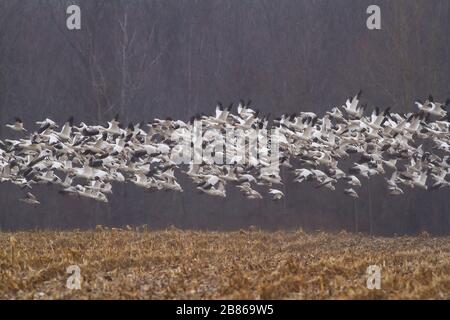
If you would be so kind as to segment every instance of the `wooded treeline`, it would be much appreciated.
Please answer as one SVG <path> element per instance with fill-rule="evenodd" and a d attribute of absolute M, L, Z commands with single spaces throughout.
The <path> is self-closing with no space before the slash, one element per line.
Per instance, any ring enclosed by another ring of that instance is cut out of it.
<path fill-rule="evenodd" d="M 61 1 L 57 0 L 1 0 L 0 8 L 0 138 L 17 137 L 3 126 L 17 116 L 22 117 L 27 128 L 47 117 L 61 123 L 73 114 L 75 122 L 104 123 L 118 113 L 124 122 L 169 117 L 185 119 L 198 112 L 213 113 L 216 101 L 237 102 L 240 98 L 249 99 L 264 113 L 280 114 L 286 112 L 312 111 L 321 115 L 331 107 L 342 104 L 347 97 L 363 89 L 363 100 L 371 107 L 390 108 L 395 112 L 416 111 L 413 101 L 433 93 L 437 101 L 450 97 L 450 2 L 446 0 L 370 0 L 255 0 L 251 1 L 215 0 L 120 1 L 112 0 Z M 359 231 L 377 234 L 414 234 L 425 230 L 435 234 L 450 234 L 449 189 L 430 192 L 413 190 L 401 197 L 388 197 L 382 176 L 363 185 L 359 201 L 345 196 L 340 191 L 317 190 L 312 185 L 288 183 L 285 187 L 286 197 L 281 202 L 247 200 L 233 188 L 228 188 L 226 200 L 199 194 L 187 179 L 181 178 L 184 193 L 159 192 L 149 193 L 131 185 L 117 185 L 108 205 L 94 203 L 88 200 L 68 198 L 42 187 L 35 189 L 43 204 L 36 208 L 18 202 L 21 191 L 9 184 L 0 184 L 0 229 L 58 228 L 89 228 L 98 224 L 115 226 L 147 224 L 155 228 L 173 225 L 184 228 L 232 229 L 255 225 L 267 228 L 293 228 Z M 81 9 L 81 30 L 69 31 L 66 27 L 66 7 L 77 3 Z M 381 7 L 382 30 L 366 29 L 366 9 L 372 3 Z"/>

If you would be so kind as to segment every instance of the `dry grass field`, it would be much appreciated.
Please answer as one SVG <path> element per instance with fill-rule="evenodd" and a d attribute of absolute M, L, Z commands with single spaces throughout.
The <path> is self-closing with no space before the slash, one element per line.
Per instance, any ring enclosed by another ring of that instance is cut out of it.
<path fill-rule="evenodd" d="M 57 232 L 53 231 L 37 232 L 0 233 L 0 298 L 9 299 L 237 299 L 450 299 L 450 237 L 434 238 L 428 236 L 384 238 L 350 234 L 342 232 L 338 234 L 293 232 L 265 232 L 252 229 L 233 232 L 216 232 L 184 231 L 173 229 L 162 231 L 148 231 L 144 228 L 119 230 L 99 227 L 92 231 Z M 366 268 L 374 264 L 381 266 L 381 290 L 369 290 L 366 286 Z M 67 278 L 71 275 L 65 272 L 69 265 L 78 265 L 81 271 L 82 281 L 80 290 L 69 290 L 66 286 Z"/>

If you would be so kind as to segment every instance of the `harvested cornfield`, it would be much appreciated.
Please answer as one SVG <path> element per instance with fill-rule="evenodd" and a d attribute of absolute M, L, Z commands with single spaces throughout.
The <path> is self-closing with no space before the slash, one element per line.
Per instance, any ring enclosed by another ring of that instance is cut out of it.
<path fill-rule="evenodd" d="M 425 234 L 419 237 L 404 237 L 384 238 L 350 234 L 343 232 L 338 234 L 294 232 L 266 232 L 253 229 L 230 232 L 185 231 L 174 229 L 159 231 L 150 231 L 145 228 L 110 229 L 98 226 L 94 231 L 73 231 L 69 232 L 41 231 L 11 233 L 0 233 L 0 297 L 6 299 L 234 299 L 450 299 L 450 237 L 433 238 Z M 367 269 L 371 264 L 381 267 L 381 288 L 369 290 L 367 286 Z M 70 289 L 74 274 L 67 273 L 67 268 L 72 265 L 79 266 L 81 289 Z"/>

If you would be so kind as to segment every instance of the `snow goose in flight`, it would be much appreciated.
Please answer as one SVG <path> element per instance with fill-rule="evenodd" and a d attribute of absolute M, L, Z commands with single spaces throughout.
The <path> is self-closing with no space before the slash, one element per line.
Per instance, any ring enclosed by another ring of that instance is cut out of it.
<path fill-rule="evenodd" d="M 10 181 L 12 176 L 11 173 L 11 168 L 10 164 L 6 164 L 1 168 L 0 175 L 0 182 L 3 182 Z"/>
<path fill-rule="evenodd" d="M 71 116 L 65 123 L 62 128 L 61 131 L 62 132 L 56 133 L 59 138 L 64 141 L 66 141 L 70 139 L 71 137 L 73 122 L 73 117 Z"/>
<path fill-rule="evenodd" d="M 56 175 L 54 173 L 52 170 L 48 170 L 43 174 L 39 174 L 35 177 L 38 179 L 38 183 L 51 184 L 57 184 L 61 183 L 61 179 Z"/>
<path fill-rule="evenodd" d="M 374 175 L 378 172 L 377 171 L 373 169 L 368 167 L 366 164 L 361 164 L 357 163 L 353 166 L 355 167 L 350 168 L 349 172 L 352 174 L 359 174 L 367 178 L 369 178 L 369 176 Z"/>
<path fill-rule="evenodd" d="M 339 121 L 343 121 L 345 120 L 343 115 L 341 111 L 337 107 L 333 107 L 331 111 L 327 111 L 326 114 L 335 119 Z"/>
<path fill-rule="evenodd" d="M 450 182 L 445 180 L 446 175 L 447 177 L 448 171 L 446 170 L 440 170 L 438 174 L 432 173 L 430 175 L 433 179 L 435 182 L 431 187 L 433 190 L 442 188 L 450 186 Z"/>
<path fill-rule="evenodd" d="M 427 100 L 423 103 L 420 101 L 415 101 L 415 103 L 420 110 L 426 113 L 437 116 L 444 117 L 448 114 L 447 113 L 445 109 L 446 105 L 448 105 L 450 101 L 449 102 L 450 99 L 447 99 L 446 103 L 440 103 L 436 102 L 435 104 L 433 97 L 430 95 Z"/>
<path fill-rule="evenodd" d="M 354 189 L 350 188 L 344 190 L 344 194 L 346 194 L 354 198 L 359 198 L 358 194 L 356 193 Z"/>
<path fill-rule="evenodd" d="M 283 184 L 279 175 L 279 170 L 277 171 L 274 170 L 269 167 L 269 168 L 264 167 L 260 169 L 260 173 L 258 177 L 258 179 L 263 180 L 262 182 L 269 185 L 276 184 Z"/>
<path fill-rule="evenodd" d="M 391 195 L 395 195 L 393 196 L 400 195 L 404 194 L 403 190 L 396 185 L 394 186 L 389 186 L 388 188 L 390 196 Z"/>
<path fill-rule="evenodd" d="M 211 185 L 208 181 L 204 181 L 204 182 L 197 185 L 197 189 L 209 195 L 222 197 L 226 198 L 226 194 L 225 187 L 222 181 L 217 182 L 217 188 L 214 188 L 212 184 Z"/>
<path fill-rule="evenodd" d="M 294 174 L 295 172 L 296 178 L 293 180 L 296 182 L 300 182 L 300 183 L 306 180 L 310 180 L 314 176 L 313 172 L 307 169 L 303 168 L 299 169 L 294 169 Z"/>
<path fill-rule="evenodd" d="M 74 175 L 71 173 L 67 173 L 66 177 L 65 177 L 64 181 L 60 180 L 59 183 L 60 186 L 64 188 L 69 188 L 72 184 Z"/>
<path fill-rule="evenodd" d="M 283 192 L 277 189 L 269 189 L 269 194 L 273 195 L 272 196 L 272 200 L 279 200 L 283 198 L 284 196 Z"/>
<path fill-rule="evenodd" d="M 371 116 L 370 121 L 367 120 L 366 117 L 362 117 L 361 120 L 363 123 L 367 125 L 374 130 L 381 130 L 384 123 L 387 119 L 386 115 L 390 112 L 388 107 L 382 114 L 380 111 L 378 107 L 376 107 Z"/>
<path fill-rule="evenodd" d="M 261 199 L 263 198 L 261 194 L 257 191 L 251 188 L 251 186 L 249 182 L 245 182 L 240 185 L 237 186 L 237 188 L 245 194 L 243 195 L 249 199 Z"/>
<path fill-rule="evenodd" d="M 24 128 L 23 122 L 20 118 L 16 117 L 15 120 L 16 121 L 12 124 L 6 124 L 6 128 L 7 127 L 15 131 L 20 132 L 24 132 L 28 131 Z"/>
<path fill-rule="evenodd" d="M 238 117 L 237 118 L 238 123 L 236 124 L 236 128 L 247 130 L 252 128 L 252 125 L 257 121 L 259 113 L 259 110 L 255 111 L 257 112 L 251 113 L 246 118 L 242 118 Z"/>
<path fill-rule="evenodd" d="M 356 176 L 352 175 L 342 178 L 350 185 L 355 186 L 361 186 L 361 182 L 360 181 Z"/>
<path fill-rule="evenodd" d="M 216 114 L 215 121 L 219 122 L 220 123 L 226 123 L 227 119 L 233 105 L 233 103 L 231 103 L 225 110 L 220 102 L 218 102 L 216 108 Z"/>
<path fill-rule="evenodd" d="M 257 181 L 255 177 L 249 173 L 245 173 L 243 174 L 239 174 L 238 177 L 239 181 L 242 182 L 252 182 L 257 183 Z"/>
<path fill-rule="evenodd" d="M 29 204 L 34 205 L 39 205 L 40 203 L 37 199 L 32 193 L 28 192 L 27 192 L 24 199 L 19 199 L 19 201 Z"/>
<path fill-rule="evenodd" d="M 237 109 L 237 111 L 238 115 L 242 118 L 246 118 L 254 114 L 256 112 L 250 108 L 251 102 L 251 100 L 248 100 L 248 102 L 246 104 L 242 98 L 239 102 Z"/>
<path fill-rule="evenodd" d="M 347 99 L 346 103 L 342 107 L 349 115 L 355 118 L 361 118 L 362 114 L 363 114 L 364 108 L 363 106 L 358 106 L 358 105 L 362 91 L 361 90 L 352 98 Z"/>
<path fill-rule="evenodd" d="M 58 126 L 55 121 L 52 120 L 48 118 L 44 119 L 46 120 L 40 121 L 36 121 L 36 125 L 37 124 L 42 127 L 43 126 L 48 124 L 52 127 L 55 128 L 59 127 Z"/>
<path fill-rule="evenodd" d="M 136 185 L 144 188 L 149 189 L 153 186 L 151 181 L 142 173 L 138 172 L 139 173 L 135 173 L 134 177 L 135 179 L 130 180 Z"/>
<path fill-rule="evenodd" d="M 394 171 L 392 174 L 390 179 L 385 178 L 385 180 L 386 180 L 389 187 L 396 187 L 397 185 L 397 181 L 396 183 L 397 177 L 397 171 Z"/>
<path fill-rule="evenodd" d="M 58 126 L 53 120 L 46 118 L 45 120 L 41 121 L 37 121 L 36 124 L 38 124 L 40 126 L 37 132 L 39 134 L 48 135 L 54 131 L 52 130 L 58 128 Z"/>
<path fill-rule="evenodd" d="M 422 189 L 427 190 L 426 179 L 427 181 L 428 174 L 427 176 L 427 171 L 424 171 L 419 174 L 417 174 L 413 176 L 413 180 L 412 182 L 414 186 Z"/>
<path fill-rule="evenodd" d="M 107 132 L 113 135 L 119 135 L 122 133 L 122 129 L 119 126 L 120 122 L 118 121 L 119 117 L 118 113 L 112 120 L 107 122 L 108 123 L 108 127 L 104 129 Z"/>
<path fill-rule="evenodd" d="M 332 184 L 338 181 L 337 180 L 333 178 L 327 177 L 322 180 L 318 180 L 319 182 L 319 184 L 315 187 L 318 188 L 324 187 L 329 189 L 333 191 L 335 190 L 335 186 Z"/>
<path fill-rule="evenodd" d="M 98 201 L 106 203 L 108 203 L 108 200 L 106 196 L 101 192 L 97 191 L 87 188 L 83 188 L 83 190 L 79 190 L 77 193 L 79 196 L 89 198 Z"/>
<path fill-rule="evenodd" d="M 389 160 L 382 160 L 382 161 L 385 165 L 391 169 L 397 170 L 396 169 L 396 164 L 398 159 L 391 159 Z"/>
<path fill-rule="evenodd" d="M 223 180 L 229 182 L 236 182 L 239 180 L 237 174 L 236 176 L 236 171 L 234 167 L 230 166 L 224 166 L 223 171 L 227 171 L 225 172 L 227 173 L 223 172 L 219 177 Z"/>
<path fill-rule="evenodd" d="M 96 176 L 95 180 L 91 181 L 91 184 L 86 186 L 85 187 L 85 188 L 93 191 L 94 192 L 98 192 L 112 194 L 112 186 L 110 183 L 106 183 L 97 177 Z"/>

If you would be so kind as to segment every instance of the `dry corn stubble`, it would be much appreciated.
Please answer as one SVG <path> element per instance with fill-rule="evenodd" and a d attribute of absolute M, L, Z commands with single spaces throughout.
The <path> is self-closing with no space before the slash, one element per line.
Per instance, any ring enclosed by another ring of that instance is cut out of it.
<path fill-rule="evenodd" d="M 450 238 L 412 237 L 380 238 L 343 233 L 335 234 L 319 233 L 309 234 L 300 230 L 295 232 L 264 232 L 253 229 L 234 232 L 216 232 L 184 231 L 173 228 L 162 231 L 150 231 L 146 228 L 111 229 L 98 227 L 93 231 L 74 231 L 70 232 L 42 231 L 10 233 L 0 233 L 0 297 L 6 299 L 265 299 L 450 299 Z M 381 290 L 369 290 L 366 286 L 366 267 L 374 264 L 379 265 L 382 271 Z M 66 268 L 70 265 L 77 265 L 81 268 L 82 281 L 81 290 L 70 290 L 66 288 L 67 275 Z"/>

